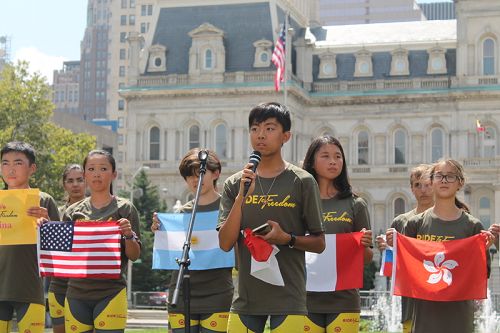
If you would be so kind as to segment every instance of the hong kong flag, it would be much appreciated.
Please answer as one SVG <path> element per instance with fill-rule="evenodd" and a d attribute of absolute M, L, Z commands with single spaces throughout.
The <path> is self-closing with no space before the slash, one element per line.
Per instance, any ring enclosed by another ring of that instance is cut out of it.
<path fill-rule="evenodd" d="M 463 239 L 441 242 L 435 242 L 419 240 L 395 233 L 394 249 L 395 255 L 392 283 L 393 294 L 403 296 L 434 301 L 455 301 L 481 299 L 486 299 L 487 277 L 486 250 L 486 240 L 484 235 L 480 234 Z"/>

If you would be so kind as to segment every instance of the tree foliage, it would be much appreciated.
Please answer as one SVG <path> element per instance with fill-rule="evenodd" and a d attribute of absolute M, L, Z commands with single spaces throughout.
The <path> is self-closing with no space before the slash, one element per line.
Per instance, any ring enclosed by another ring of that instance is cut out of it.
<path fill-rule="evenodd" d="M 142 170 L 135 179 L 133 189 L 134 193 L 133 202 L 139 213 L 141 221 L 140 225 L 142 246 L 141 251 L 141 262 L 133 264 L 133 285 L 132 287 L 133 291 L 148 291 L 165 290 L 170 277 L 170 272 L 163 270 L 152 270 L 152 258 L 154 235 L 150 230 L 153 212 L 164 211 L 165 207 L 161 204 L 157 186 L 152 184 L 144 170 Z M 130 192 L 123 192 L 124 197 L 130 197 Z"/>
<path fill-rule="evenodd" d="M 16 65 L 6 65 L 0 76 L 0 147 L 11 141 L 24 141 L 32 144 L 37 153 L 37 171 L 32 179 L 31 186 L 36 187 L 50 194 L 57 199 L 61 199 L 63 195 L 61 176 L 65 165 L 71 163 L 82 163 L 83 159 L 88 152 L 95 148 L 95 138 L 87 134 L 77 134 L 56 125 L 50 121 L 54 106 L 50 99 L 51 90 L 44 78 L 37 73 L 29 74 L 27 62 L 21 62 Z"/>

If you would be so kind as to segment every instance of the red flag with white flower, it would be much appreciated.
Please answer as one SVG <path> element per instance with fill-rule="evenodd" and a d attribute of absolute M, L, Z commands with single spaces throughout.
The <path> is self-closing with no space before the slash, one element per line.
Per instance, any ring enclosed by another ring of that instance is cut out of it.
<path fill-rule="evenodd" d="M 486 239 L 484 235 L 480 234 L 463 239 L 441 242 L 423 241 L 395 233 L 394 249 L 395 255 L 392 284 L 392 291 L 394 295 L 403 296 L 434 301 L 455 301 L 481 299 L 486 299 L 487 277 L 486 244 Z"/>

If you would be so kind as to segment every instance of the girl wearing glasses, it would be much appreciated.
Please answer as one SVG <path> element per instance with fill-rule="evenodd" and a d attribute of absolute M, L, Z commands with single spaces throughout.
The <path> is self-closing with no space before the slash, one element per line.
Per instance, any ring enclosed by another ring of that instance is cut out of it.
<path fill-rule="evenodd" d="M 432 165 L 430 172 L 430 177 L 435 198 L 435 205 L 422 213 L 409 220 L 404 229 L 404 235 L 420 239 L 435 239 L 442 241 L 461 239 L 469 237 L 482 232 L 483 226 L 479 220 L 471 215 L 467 206 L 457 198 L 457 194 L 463 187 L 465 183 L 464 169 L 460 163 L 452 159 L 443 159 Z M 413 322 L 412 333 L 438 333 L 442 332 L 469 333 L 473 332 L 474 312 L 474 300 L 440 302 L 415 299 L 414 304 Z M 392 230 L 388 229 L 388 243 L 392 245 Z M 487 255 L 489 267 L 489 256 L 487 250 Z M 489 237 L 491 242 L 491 233 Z"/>

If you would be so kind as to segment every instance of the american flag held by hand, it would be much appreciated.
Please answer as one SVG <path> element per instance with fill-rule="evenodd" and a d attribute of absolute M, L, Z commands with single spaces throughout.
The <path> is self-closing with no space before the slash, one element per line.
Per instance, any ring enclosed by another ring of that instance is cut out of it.
<path fill-rule="evenodd" d="M 73 278 L 96 278 L 119 279 L 120 275 L 121 258 L 120 243 L 121 236 L 118 224 L 114 222 L 49 222 L 41 225 L 38 231 L 39 235 L 38 249 L 39 267 L 41 276 L 49 276 Z"/>

